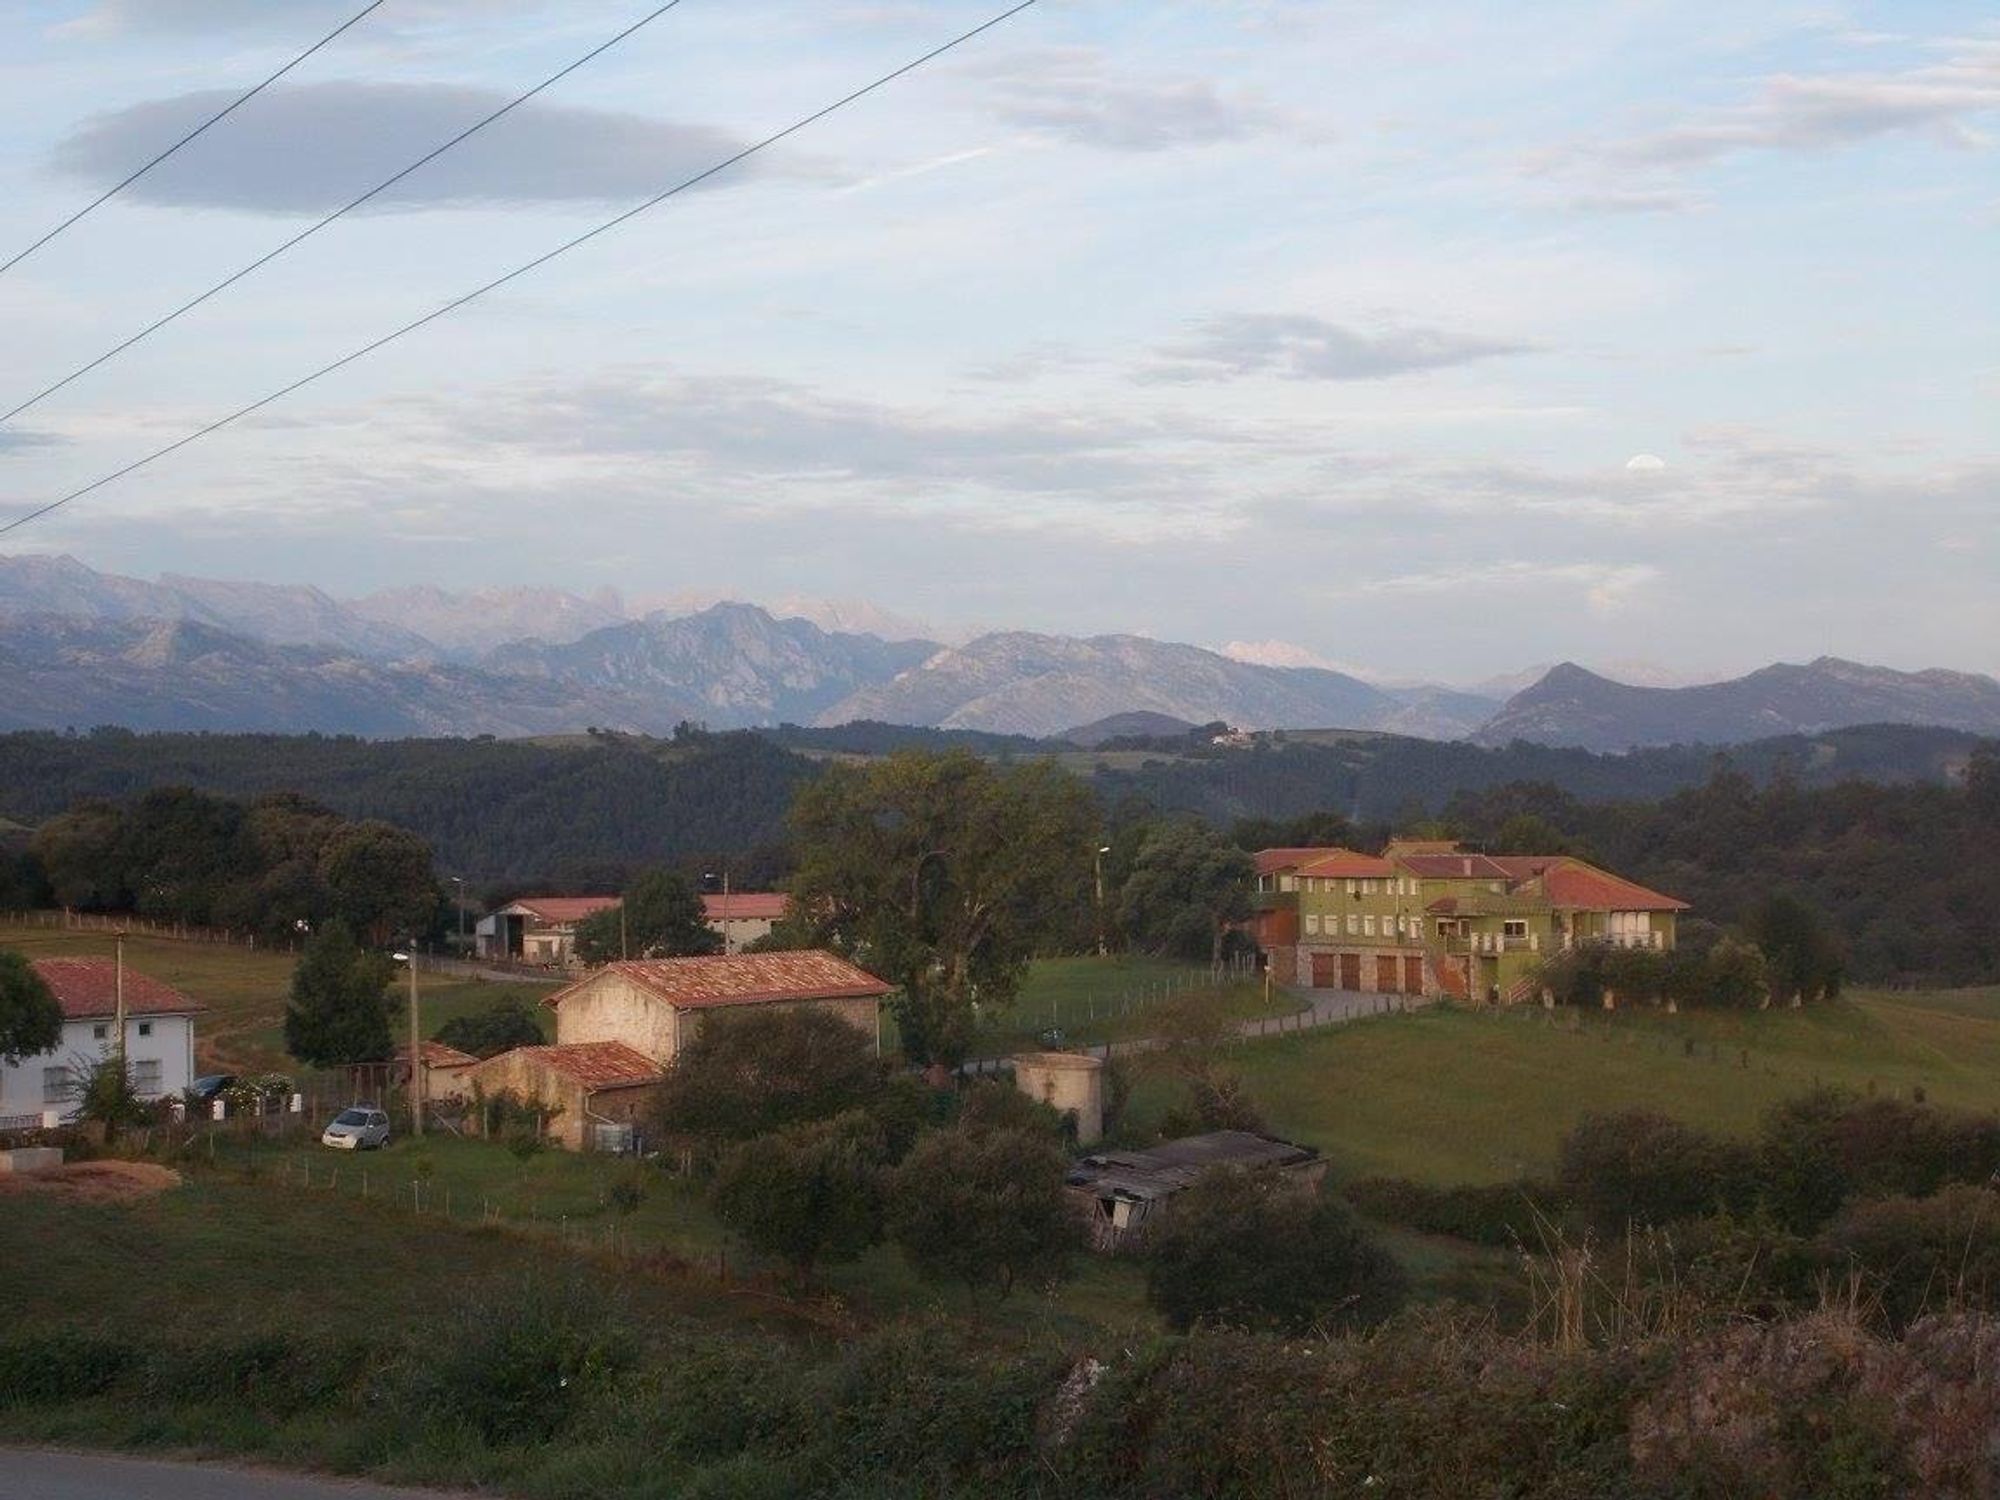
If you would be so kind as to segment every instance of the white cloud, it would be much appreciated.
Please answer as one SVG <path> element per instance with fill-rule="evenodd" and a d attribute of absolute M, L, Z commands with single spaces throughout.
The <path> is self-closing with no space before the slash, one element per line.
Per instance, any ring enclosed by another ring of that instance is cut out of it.
<path fill-rule="evenodd" d="M 1019 51 L 970 71 L 988 81 L 994 113 L 1006 123 L 1047 138 L 1114 151 L 1152 152 L 1241 141 L 1293 127 L 1293 117 L 1251 93 L 1226 90 L 1211 79 L 1193 76 L 1144 76 L 1118 71 L 1097 48 L 1051 47 Z"/>
<path fill-rule="evenodd" d="M 1450 367 L 1530 351 L 1526 344 L 1405 324 L 1387 323 L 1368 329 L 1342 325 L 1304 314 L 1244 314 L 1219 316 L 1199 325 L 1190 337 L 1159 349 L 1156 361 L 1140 370 L 1139 379 L 1158 382 L 1194 382 L 1266 374 L 1294 380 L 1374 380 Z"/>

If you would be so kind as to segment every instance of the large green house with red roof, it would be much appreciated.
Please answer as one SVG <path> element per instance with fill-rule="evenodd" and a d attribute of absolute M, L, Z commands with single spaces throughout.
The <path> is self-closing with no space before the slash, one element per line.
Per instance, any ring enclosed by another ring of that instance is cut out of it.
<path fill-rule="evenodd" d="M 1447 841 L 1394 841 L 1378 856 L 1341 848 L 1268 849 L 1257 853 L 1254 934 L 1279 981 L 1315 988 L 1509 1002 L 1530 998 L 1539 966 L 1547 957 L 1581 945 L 1598 943 L 1671 950 L 1683 903 L 1570 856 L 1504 856 L 1475 853 Z"/>

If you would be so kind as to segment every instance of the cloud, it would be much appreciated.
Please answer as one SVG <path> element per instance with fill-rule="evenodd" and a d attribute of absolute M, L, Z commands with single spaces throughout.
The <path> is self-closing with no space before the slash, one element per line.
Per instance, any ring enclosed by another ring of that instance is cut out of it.
<path fill-rule="evenodd" d="M 1102 54 L 1091 48 L 1043 48 L 1019 53 L 972 71 L 990 81 L 994 112 L 1006 123 L 1058 140 L 1114 151 L 1152 152 L 1241 141 L 1291 127 L 1293 117 L 1256 97 L 1227 93 L 1212 80 L 1198 77 L 1136 77 L 1112 72 Z"/>
<path fill-rule="evenodd" d="M 1541 592 L 1564 587 L 1580 594 L 1590 612 L 1604 617 L 1621 613 L 1635 601 L 1634 596 L 1660 579 L 1660 570 L 1651 564 L 1595 562 L 1549 563 L 1517 559 L 1493 559 L 1474 562 L 1458 567 L 1361 579 L 1333 590 L 1337 597 L 1383 597 L 1408 598 L 1500 593 Z"/>
<path fill-rule="evenodd" d="M 1273 639 L 1261 641 L 1231 641 L 1222 646 L 1219 654 L 1245 664 L 1287 668 L 1309 668 L 1348 672 L 1351 668 L 1334 662 L 1304 646 L 1288 641 Z"/>
<path fill-rule="evenodd" d="M 1921 132 L 1961 145 L 1982 143 L 1970 123 L 1976 116 L 2000 110 L 2000 41 L 1954 42 L 1943 60 L 1896 71 L 1808 76 L 1783 74 L 1764 79 L 1759 97 L 1740 104 L 1700 113 L 1670 128 L 1615 142 L 1584 154 L 1608 166 L 1675 169 L 1699 165 L 1745 150 L 1817 151 L 1838 148 L 1893 134 Z"/>
<path fill-rule="evenodd" d="M 336 207 L 505 103 L 509 94 L 454 85 L 334 81 L 272 89 L 244 109 L 235 128 L 210 133 L 127 189 L 126 196 L 154 204 L 285 213 L 320 213 Z M 720 130 L 637 115 L 530 102 L 412 175 L 369 205 L 389 209 L 550 201 L 622 201 L 649 195 L 741 149 L 747 142 Z M 89 120 L 55 148 L 56 169 L 97 185 L 109 185 L 228 101 L 228 92 L 199 92 L 145 103 Z M 739 181 L 758 170 L 752 162 L 726 180 Z"/>
<path fill-rule="evenodd" d="M 1528 345 L 1408 325 L 1388 325 L 1367 331 L 1306 315 L 1230 314 L 1200 324 L 1193 337 L 1158 351 L 1161 361 L 1141 370 L 1139 379 L 1156 382 L 1195 382 L 1266 374 L 1294 380 L 1372 380 L 1463 365 L 1484 359 L 1531 352 Z"/>
<path fill-rule="evenodd" d="M 281 34 L 300 38 L 321 35 L 362 7 L 359 0 L 249 0 L 104 0 L 62 29 L 83 35 L 131 33 L 172 34 L 224 33 L 230 36 Z M 407 25 L 466 18 L 479 12 L 532 9 L 537 0 L 480 0 L 477 8 L 463 0 L 397 0 L 362 24 Z"/>

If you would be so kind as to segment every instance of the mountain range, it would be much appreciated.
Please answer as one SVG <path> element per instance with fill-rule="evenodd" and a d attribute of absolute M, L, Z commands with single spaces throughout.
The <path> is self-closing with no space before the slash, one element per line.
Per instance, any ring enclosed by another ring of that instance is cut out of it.
<path fill-rule="evenodd" d="M 459 594 L 425 586 L 341 601 L 316 588 L 166 576 L 152 582 L 100 573 L 69 557 L 0 557 L 0 728 L 287 729 L 376 736 L 543 735 L 596 726 L 659 734 L 688 719 L 719 728 L 868 721 L 1045 738 L 1120 714 L 1268 729 L 1343 728 L 1496 745 L 1517 741 L 1608 750 L 1678 743 L 1726 743 L 1875 722 L 1922 724 L 2000 735 L 2000 682 L 1960 671 L 1901 672 L 1827 658 L 1694 686 L 1632 685 L 1567 662 L 1549 669 L 1508 696 L 1428 684 L 1386 686 L 1322 667 L 1268 665 L 1133 635 L 1074 637 L 1001 630 L 958 644 L 826 625 L 897 618 L 859 605 L 814 607 L 826 624 L 737 602 L 641 614 L 613 592 L 584 595 L 553 588 L 491 589 Z"/>

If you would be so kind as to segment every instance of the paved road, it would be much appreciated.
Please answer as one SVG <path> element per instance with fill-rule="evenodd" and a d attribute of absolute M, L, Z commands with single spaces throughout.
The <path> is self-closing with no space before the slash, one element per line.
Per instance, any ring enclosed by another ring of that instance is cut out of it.
<path fill-rule="evenodd" d="M 0 1449 L 0 1500 L 443 1500 L 442 1492 L 394 1489 L 256 1470 L 65 1453 Z"/>

